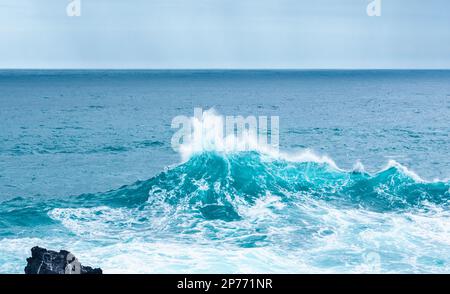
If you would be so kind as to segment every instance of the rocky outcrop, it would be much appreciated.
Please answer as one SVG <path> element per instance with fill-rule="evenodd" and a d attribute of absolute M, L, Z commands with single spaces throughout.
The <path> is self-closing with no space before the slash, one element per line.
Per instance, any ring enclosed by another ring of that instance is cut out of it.
<path fill-rule="evenodd" d="M 31 257 L 27 258 L 27 265 L 25 268 L 25 274 L 102 274 L 102 270 L 99 268 L 94 268 L 87 266 L 82 266 L 76 257 L 71 253 L 65 250 L 62 250 L 58 252 L 49 250 L 36 246 L 31 249 Z"/>

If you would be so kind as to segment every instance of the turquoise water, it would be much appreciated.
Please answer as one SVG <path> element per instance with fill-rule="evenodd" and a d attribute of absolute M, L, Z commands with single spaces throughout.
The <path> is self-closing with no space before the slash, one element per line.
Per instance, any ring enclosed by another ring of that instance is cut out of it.
<path fill-rule="evenodd" d="M 0 71 L 0 202 L 0 272 L 22 272 L 31 247 L 37 245 L 53 249 L 65 248 L 73 252 L 81 262 L 102 267 L 105 272 L 193 273 L 384 272 L 450 272 L 450 200 L 449 161 L 450 71 Z M 192 116 L 194 107 L 212 108 L 224 115 L 279 115 L 281 155 L 253 150 L 242 152 L 203 151 L 189 154 L 185 161 L 169 146 L 174 130 L 169 127 L 175 115 Z"/>

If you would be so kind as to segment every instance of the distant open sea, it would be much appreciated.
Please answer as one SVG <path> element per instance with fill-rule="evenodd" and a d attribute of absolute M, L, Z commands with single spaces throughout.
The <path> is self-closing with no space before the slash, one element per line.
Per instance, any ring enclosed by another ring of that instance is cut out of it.
<path fill-rule="evenodd" d="M 0 70 L 0 273 L 22 273 L 32 246 L 37 245 L 55 250 L 66 249 L 74 253 L 82 264 L 99 266 L 107 273 L 306 273 L 351 272 L 450 273 L 450 71 L 402 70 L 317 70 L 313 71 L 241 70 Z M 287 156 L 277 157 L 257 151 L 235 152 L 205 151 L 191 154 L 187 161 L 181 161 L 180 155 L 171 149 L 170 140 L 176 130 L 171 128 L 171 120 L 178 115 L 193 116 L 195 107 L 214 110 L 221 115 L 280 116 L 280 150 Z"/>

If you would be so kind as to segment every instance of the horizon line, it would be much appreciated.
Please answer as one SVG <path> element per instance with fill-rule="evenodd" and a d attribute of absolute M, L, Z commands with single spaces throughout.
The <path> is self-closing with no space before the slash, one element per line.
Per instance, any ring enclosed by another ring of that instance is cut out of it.
<path fill-rule="evenodd" d="M 377 70 L 404 71 L 406 70 L 429 71 L 433 70 L 438 71 L 450 70 L 450 68 L 221 68 L 217 67 L 207 68 L 140 68 L 117 68 L 113 67 L 109 68 L 81 67 L 53 68 L 41 68 L 35 67 L 25 68 L 27 67 L 19 68 L 1 68 L 0 66 L 0 71 L 11 70 L 54 70 L 52 71 L 61 70 L 98 70 L 125 71 L 131 71 L 135 70 L 136 71 L 140 70 L 145 71 L 335 71 L 345 71 L 343 70 L 352 71 L 362 71 Z"/>

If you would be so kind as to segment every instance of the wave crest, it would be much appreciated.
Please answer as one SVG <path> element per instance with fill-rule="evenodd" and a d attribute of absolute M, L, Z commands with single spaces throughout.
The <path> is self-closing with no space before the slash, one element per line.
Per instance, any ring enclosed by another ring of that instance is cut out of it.
<path fill-rule="evenodd" d="M 427 182 L 405 167 L 394 161 L 389 162 L 386 168 L 375 174 L 366 173 L 362 165 L 350 171 L 339 169 L 333 162 L 325 157 L 315 156 L 312 152 L 305 153 L 292 160 L 270 157 L 264 154 L 253 151 L 223 154 L 214 152 L 206 152 L 192 156 L 188 161 L 149 180 L 151 187 L 148 201 L 152 206 L 162 201 L 171 205 L 201 212 L 204 217 L 230 220 L 239 219 L 239 207 L 253 205 L 255 201 L 268 195 L 279 197 L 283 203 L 293 203 L 305 201 L 309 199 L 318 199 L 339 205 L 349 206 L 381 211 L 422 207 L 423 203 L 447 204 L 449 197 L 449 182 Z"/>

